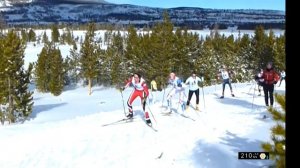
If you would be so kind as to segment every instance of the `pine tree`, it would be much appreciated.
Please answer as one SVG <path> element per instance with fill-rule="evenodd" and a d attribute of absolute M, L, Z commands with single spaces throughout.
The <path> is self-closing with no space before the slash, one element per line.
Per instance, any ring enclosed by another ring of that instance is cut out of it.
<path fill-rule="evenodd" d="M 250 65 L 254 66 L 250 69 L 261 68 L 259 69 L 264 68 L 266 63 L 272 60 L 269 60 L 270 56 L 266 55 L 265 51 L 268 51 L 266 50 L 267 38 L 268 38 L 264 31 L 264 29 L 262 26 L 258 26 L 255 30 L 255 34 L 251 42 L 251 44 L 253 47 L 251 53 L 252 53 L 251 57 L 252 57 L 250 61 L 254 63 Z M 266 58 L 268 59 L 265 59 Z"/>
<path fill-rule="evenodd" d="M 126 77 L 124 79 L 126 68 L 128 68 L 124 66 L 126 63 L 126 61 L 124 57 L 124 48 L 123 39 L 120 33 L 120 31 L 117 31 L 119 32 L 113 34 L 112 42 L 110 46 L 107 49 L 107 53 L 111 53 L 109 54 L 111 57 L 111 71 L 110 75 L 111 75 L 112 84 L 120 84 Z"/>
<path fill-rule="evenodd" d="M 275 36 L 273 31 L 271 29 L 268 35 L 265 36 L 267 36 L 265 45 L 264 49 L 264 53 L 263 62 L 266 63 L 270 61 L 273 61 L 271 62 L 275 63 L 275 54 L 276 50 L 274 49 L 276 49 L 275 42 Z"/>
<path fill-rule="evenodd" d="M 29 80 L 32 68 L 31 65 L 27 71 L 24 70 L 24 51 L 26 46 L 24 42 L 18 37 L 17 33 L 13 31 L 9 31 L 7 35 L 3 41 L 2 52 L 0 55 L 3 55 L 3 60 L 6 64 L 5 66 L 4 73 L 2 67 L 1 69 L 2 73 L 1 74 L 4 78 L 0 80 L 5 88 L 1 93 L 7 98 L 1 101 L 2 104 L 6 104 L 9 106 L 5 110 L 4 114 L 9 121 L 10 122 L 14 122 L 18 121 L 23 120 L 32 112 L 32 93 L 28 90 L 28 86 L 30 82 Z"/>
<path fill-rule="evenodd" d="M 199 36 L 191 33 L 188 33 L 187 29 L 177 29 L 174 36 L 174 46 L 178 46 L 174 48 L 175 57 L 174 59 L 175 63 L 177 66 L 174 70 L 179 74 L 185 79 L 191 75 L 191 71 L 199 71 L 198 68 L 200 67 L 195 67 L 195 62 L 197 55 L 196 55 L 198 51 L 197 50 L 199 43 Z M 190 67 L 188 68 L 185 67 Z"/>
<path fill-rule="evenodd" d="M 233 40 L 227 40 L 227 39 L 223 33 L 223 35 L 219 34 L 218 30 L 215 29 L 212 35 L 213 35 L 212 41 L 213 49 L 215 52 L 216 61 L 220 64 L 218 68 L 221 68 L 222 65 L 226 65 L 227 67 L 232 68 L 233 66 L 234 60 L 234 56 L 233 52 L 229 49 L 229 46 L 233 46 L 233 44 L 231 45 L 228 43 L 234 43 Z"/>
<path fill-rule="evenodd" d="M 4 28 L 6 24 L 5 19 L 3 17 L 2 13 L 0 13 L 0 27 L 1 33 Z"/>
<path fill-rule="evenodd" d="M 259 72 L 259 67 L 256 66 L 256 67 L 252 65 L 256 65 L 254 61 L 253 63 L 251 51 L 253 51 L 251 44 L 251 39 L 248 34 L 244 34 L 243 36 L 238 38 L 236 42 L 237 47 L 236 56 L 237 57 L 239 58 L 239 67 L 241 72 L 242 70 L 242 75 L 239 81 L 242 82 L 248 81 L 253 79 L 253 74 L 255 74 L 258 70 Z"/>
<path fill-rule="evenodd" d="M 110 26 L 106 32 L 105 31 L 104 38 L 104 44 L 109 45 L 110 45 L 112 37 L 113 32 L 113 28 Z"/>
<path fill-rule="evenodd" d="M 219 69 L 220 65 L 217 59 L 214 48 L 213 47 L 212 38 L 208 36 L 207 36 L 205 40 L 204 40 L 199 48 L 199 55 L 197 59 L 196 60 L 196 67 L 201 67 L 202 73 L 204 73 L 204 75 L 205 83 L 209 85 L 214 84 L 215 84 L 218 82 L 217 77 L 217 70 Z"/>
<path fill-rule="evenodd" d="M 56 49 L 55 44 L 52 42 L 48 43 L 45 43 L 40 54 L 39 53 L 38 58 L 35 70 L 36 80 L 36 86 L 39 91 L 44 92 L 50 92 L 54 95 L 56 96 L 60 94 L 62 92 L 64 84 L 64 71 L 63 60 L 59 49 Z"/>
<path fill-rule="evenodd" d="M 67 33 L 63 32 L 60 37 L 60 44 L 62 44 L 62 45 L 66 43 L 66 34 Z"/>
<path fill-rule="evenodd" d="M 33 105 L 34 104 L 33 99 L 33 92 L 29 91 L 29 89 L 30 79 L 33 67 L 33 64 L 29 64 L 29 66 L 27 70 L 26 71 L 24 70 L 20 71 L 20 79 L 18 84 L 16 102 L 18 109 L 19 112 L 21 112 L 22 116 L 27 117 L 31 114 Z"/>
<path fill-rule="evenodd" d="M 280 37 L 276 38 L 275 47 L 275 52 L 274 50 L 275 57 L 275 61 L 276 67 L 277 67 L 281 70 L 285 70 L 286 68 L 286 59 L 285 44 L 286 46 L 285 41 L 285 35 L 281 35 Z"/>
<path fill-rule="evenodd" d="M 73 84 L 71 73 L 71 65 L 70 61 L 71 63 L 71 59 L 67 54 L 66 58 L 65 58 L 63 63 L 64 71 L 63 70 L 64 74 L 63 72 L 64 78 L 64 85 L 68 85 Z"/>
<path fill-rule="evenodd" d="M 59 42 L 60 33 L 59 33 L 57 25 L 52 25 L 51 31 L 52 29 L 52 35 L 51 33 L 52 37 L 51 35 L 52 39 L 52 42 Z"/>
<path fill-rule="evenodd" d="M 72 45 L 74 43 L 73 34 L 72 35 L 71 31 L 69 27 L 67 27 L 67 32 L 65 34 L 65 42 L 66 40 L 67 44 Z"/>
<path fill-rule="evenodd" d="M 128 34 L 127 36 L 126 42 L 125 51 L 126 51 L 124 56 L 126 60 L 131 60 L 133 61 L 128 61 L 125 66 L 127 67 L 127 73 L 125 73 L 126 78 L 128 77 L 130 73 L 134 73 L 129 71 L 133 71 L 136 60 L 141 56 L 141 38 L 139 38 L 137 32 L 133 26 L 130 26 L 127 30 Z M 149 35 L 144 35 L 144 38 L 149 38 Z M 152 45 L 150 44 L 147 42 L 148 45 Z"/>
<path fill-rule="evenodd" d="M 224 46 L 225 48 L 223 41 L 222 43 L 222 38 L 220 34 L 218 29 L 216 28 L 218 27 L 217 24 L 213 30 L 212 30 L 210 35 L 211 41 L 210 41 L 213 48 L 212 47 L 214 54 L 214 60 L 216 65 L 215 68 L 217 69 L 222 68 L 220 67 L 224 64 L 224 60 L 222 60 L 222 55 L 224 51 Z"/>
<path fill-rule="evenodd" d="M 25 47 L 22 43 L 18 38 L 14 31 L 10 31 L 7 35 L 6 39 L 4 42 L 4 53 L 3 53 L 8 61 L 8 63 L 6 71 L 6 83 L 8 87 L 8 93 L 7 98 L 8 96 L 8 102 L 7 117 L 10 123 L 11 122 L 15 122 L 17 118 L 16 119 L 15 112 L 17 109 L 16 104 L 17 92 L 16 88 L 19 83 L 18 79 L 17 78 L 19 74 L 18 74 L 23 63 L 22 56 L 21 54 L 24 53 Z"/>
<path fill-rule="evenodd" d="M 185 45 L 186 40 L 188 40 L 183 36 L 186 36 L 185 31 L 184 34 L 182 29 L 177 29 L 174 35 L 174 40 L 173 42 L 175 47 L 173 49 L 175 53 L 177 53 L 173 59 L 174 59 L 174 64 L 176 65 L 173 70 L 173 71 L 177 73 L 177 75 L 181 75 L 181 77 L 184 73 L 183 71 L 187 68 L 183 68 L 188 66 L 188 60 L 187 58 L 188 50 Z"/>
<path fill-rule="evenodd" d="M 98 47 L 94 40 L 95 34 L 95 25 L 96 24 L 92 23 L 88 25 L 88 30 L 85 36 L 84 42 L 82 44 L 80 52 L 80 56 L 81 70 L 83 75 L 88 81 L 89 95 L 91 95 L 92 91 L 91 92 L 92 84 L 92 80 L 97 77 L 97 75 L 99 72 L 99 65 L 97 53 L 97 49 Z"/>
<path fill-rule="evenodd" d="M 242 63 L 242 57 L 239 57 L 237 52 L 238 48 L 237 41 L 236 42 L 233 35 L 231 35 L 227 37 L 226 38 L 224 34 L 223 37 L 225 45 L 223 56 L 224 64 L 227 65 L 228 69 L 229 70 L 234 73 L 231 74 L 231 81 L 233 82 L 237 82 L 242 81 L 242 79 L 245 75 L 243 70 L 242 67 L 244 63 L 243 61 Z"/>
<path fill-rule="evenodd" d="M 75 84 L 79 82 L 80 76 L 80 55 L 77 49 L 76 45 L 74 45 L 72 49 L 70 51 L 70 57 L 67 57 L 65 61 L 66 61 L 66 74 L 70 80 L 71 83 L 75 83 Z M 76 44 L 75 42 L 74 44 Z"/>
<path fill-rule="evenodd" d="M 25 29 L 23 29 L 22 28 L 21 33 L 22 40 L 27 42 L 28 40 L 28 34 L 27 34 Z"/>
<path fill-rule="evenodd" d="M 42 43 L 49 43 L 49 40 L 47 35 L 45 31 L 43 34 L 42 41 Z"/>
<path fill-rule="evenodd" d="M 48 92 L 49 90 L 48 86 L 50 79 L 50 70 L 49 72 L 50 67 L 49 62 L 50 64 L 50 56 L 48 56 L 50 48 L 50 43 L 45 43 L 43 48 L 42 48 L 41 52 L 38 56 L 38 58 L 35 69 L 36 83 L 36 87 L 39 91 L 44 92 Z"/>
<path fill-rule="evenodd" d="M 174 27 L 167 13 L 165 11 L 164 15 L 164 19 L 163 22 L 156 25 L 154 27 L 150 37 L 151 45 L 149 46 L 149 50 L 148 54 L 155 60 L 155 64 L 153 61 L 152 68 L 156 70 L 157 77 L 157 81 L 158 86 L 165 86 L 166 82 L 166 79 L 170 72 L 175 70 L 175 66 L 176 67 L 174 58 L 176 58 L 176 53 L 174 53 L 174 36 L 173 29 Z M 144 67 L 143 63 L 145 62 L 140 61 L 137 65 L 137 66 Z"/>
<path fill-rule="evenodd" d="M 100 46 L 98 46 L 96 52 L 97 57 L 98 61 L 98 71 L 97 80 L 97 84 L 104 85 L 111 85 L 111 81 L 110 81 L 108 76 L 110 76 L 110 75 L 107 70 L 107 65 L 104 63 L 106 63 L 105 58 L 106 60 L 105 50 L 101 49 Z"/>
<path fill-rule="evenodd" d="M 50 72 L 49 87 L 49 91 L 55 96 L 57 96 L 61 94 L 63 90 L 64 84 L 64 73 L 63 58 L 62 58 L 60 50 L 53 47 L 50 51 L 51 58 L 50 65 Z"/>
<path fill-rule="evenodd" d="M 7 59 L 3 53 L 4 53 L 4 48 L 3 42 L 4 44 L 4 38 L 2 37 L 0 37 L 0 69 L 0 119 L 2 122 L 2 117 L 4 117 L 3 111 L 2 113 L 1 110 L 1 105 L 6 103 L 4 102 L 8 101 L 6 99 L 7 92 L 6 77 L 6 65 L 8 64 L 8 60 Z"/>
<path fill-rule="evenodd" d="M 36 41 L 36 35 L 33 29 L 30 29 L 28 35 L 28 40 L 29 42 L 33 42 Z"/>
<path fill-rule="evenodd" d="M 286 141 L 285 126 L 286 111 L 285 110 L 286 106 L 285 101 L 285 96 L 283 95 L 275 94 L 275 98 L 276 102 L 278 102 L 281 107 L 282 111 L 280 111 L 274 108 L 269 108 L 268 111 L 272 114 L 273 120 L 277 121 L 277 123 L 275 126 L 271 128 L 271 136 L 272 142 L 268 142 L 264 143 L 261 145 L 264 151 L 269 152 L 270 152 L 270 158 L 276 161 L 276 167 L 279 168 L 284 168 L 286 167 L 285 160 L 285 146 Z"/>

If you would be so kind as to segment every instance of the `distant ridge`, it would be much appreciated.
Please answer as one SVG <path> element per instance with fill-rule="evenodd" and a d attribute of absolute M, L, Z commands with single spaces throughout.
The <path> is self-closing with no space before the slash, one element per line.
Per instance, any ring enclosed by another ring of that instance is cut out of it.
<path fill-rule="evenodd" d="M 45 3 L 60 4 L 110 4 L 104 0 L 37 0 L 33 2 L 38 3 Z"/>
<path fill-rule="evenodd" d="M 261 25 L 268 29 L 285 29 L 285 12 L 277 10 L 265 10 L 243 9 L 215 9 L 188 7 L 166 8 L 157 8 L 140 6 L 125 4 L 120 5 L 108 3 L 103 0 L 38 0 L 30 3 L 26 3 L 10 6 L 0 7 L 0 14 L 8 25 L 38 25 L 58 23 L 77 24 L 83 24 L 92 21 L 101 24 L 133 25 L 137 27 L 146 27 L 151 26 L 163 20 L 163 13 L 167 11 L 174 26 L 179 27 L 186 27 L 190 29 L 196 29 L 213 28 L 217 26 L 220 29 L 225 29 L 229 27 L 236 27 L 239 29 L 254 29 L 257 25 Z"/>

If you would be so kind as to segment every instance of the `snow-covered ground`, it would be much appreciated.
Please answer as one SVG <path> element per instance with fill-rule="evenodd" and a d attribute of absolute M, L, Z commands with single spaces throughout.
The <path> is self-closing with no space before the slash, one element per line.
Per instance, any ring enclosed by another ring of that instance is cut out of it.
<path fill-rule="evenodd" d="M 221 92 L 221 85 L 210 86 L 200 90 L 200 106 L 201 112 L 197 112 L 192 109 L 183 113 L 193 119 L 185 118 L 178 114 L 183 112 L 178 108 L 178 97 L 173 97 L 174 113 L 170 116 L 161 115 L 161 104 L 166 105 L 165 97 L 169 90 L 154 93 L 156 98 L 146 109 L 151 111 L 155 119 L 150 115 L 154 126 L 158 131 L 154 131 L 145 124 L 141 105 L 138 99 L 133 104 L 135 119 L 129 123 L 122 123 L 106 126 L 102 125 L 122 119 L 124 115 L 122 97 L 119 91 L 113 88 L 107 88 L 99 86 L 93 88 L 92 96 L 88 96 L 88 89 L 82 86 L 66 88 L 61 95 L 56 97 L 49 94 L 43 94 L 36 91 L 32 84 L 31 88 L 34 92 L 34 108 L 30 119 L 23 124 L 5 125 L 0 127 L 0 168 L 7 168 L 91 168 L 107 167 L 126 168 L 139 167 L 178 168 L 195 167 L 199 168 L 248 167 L 261 167 L 272 164 L 272 160 L 238 160 L 238 152 L 262 151 L 260 144 L 270 140 L 270 127 L 276 124 L 270 117 L 264 105 L 264 96 L 257 96 L 257 90 L 254 90 L 254 83 L 234 83 L 233 87 L 236 97 L 231 97 L 228 85 L 225 91 L 225 99 L 219 99 Z M 123 93 L 125 104 L 133 88 L 127 88 Z M 285 80 L 281 86 L 275 88 L 276 92 L 285 94 Z M 195 104 L 195 96 L 190 103 Z M 262 119 L 265 114 L 267 119 Z M 275 109 L 279 104 L 275 103 Z"/>

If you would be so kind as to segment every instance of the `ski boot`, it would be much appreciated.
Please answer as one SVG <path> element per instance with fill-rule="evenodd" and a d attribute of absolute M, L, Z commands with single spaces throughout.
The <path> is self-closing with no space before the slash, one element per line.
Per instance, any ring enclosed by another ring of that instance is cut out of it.
<path fill-rule="evenodd" d="M 184 102 L 181 103 L 182 112 L 184 112 L 186 108 L 186 106 Z"/>
<path fill-rule="evenodd" d="M 171 107 L 167 106 L 167 108 L 162 112 L 165 114 L 171 114 L 172 112 Z"/>
<path fill-rule="evenodd" d="M 263 115 L 263 119 L 266 119 L 268 117 L 265 115 Z"/>
<path fill-rule="evenodd" d="M 196 109 L 196 111 L 200 111 L 199 105 L 196 105 L 195 111 Z"/>
<path fill-rule="evenodd" d="M 147 112 L 145 112 L 145 120 L 147 125 L 152 126 L 151 119 L 150 121 L 149 113 Z"/>
<path fill-rule="evenodd" d="M 186 107 L 185 111 L 187 111 L 188 113 L 189 109 L 189 105 L 186 105 Z"/>
<path fill-rule="evenodd" d="M 127 119 L 132 119 L 133 117 L 133 112 L 129 112 L 127 116 L 126 115 Z"/>

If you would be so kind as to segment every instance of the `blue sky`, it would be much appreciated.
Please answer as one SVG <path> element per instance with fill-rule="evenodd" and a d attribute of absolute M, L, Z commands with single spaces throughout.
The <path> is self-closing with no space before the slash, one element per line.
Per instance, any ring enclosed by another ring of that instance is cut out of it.
<path fill-rule="evenodd" d="M 285 11 L 285 0 L 105 0 L 108 2 L 119 4 L 130 4 L 143 6 L 156 7 L 168 8 L 177 7 L 198 7 L 205 8 L 226 9 L 264 9 L 281 10 Z"/>

